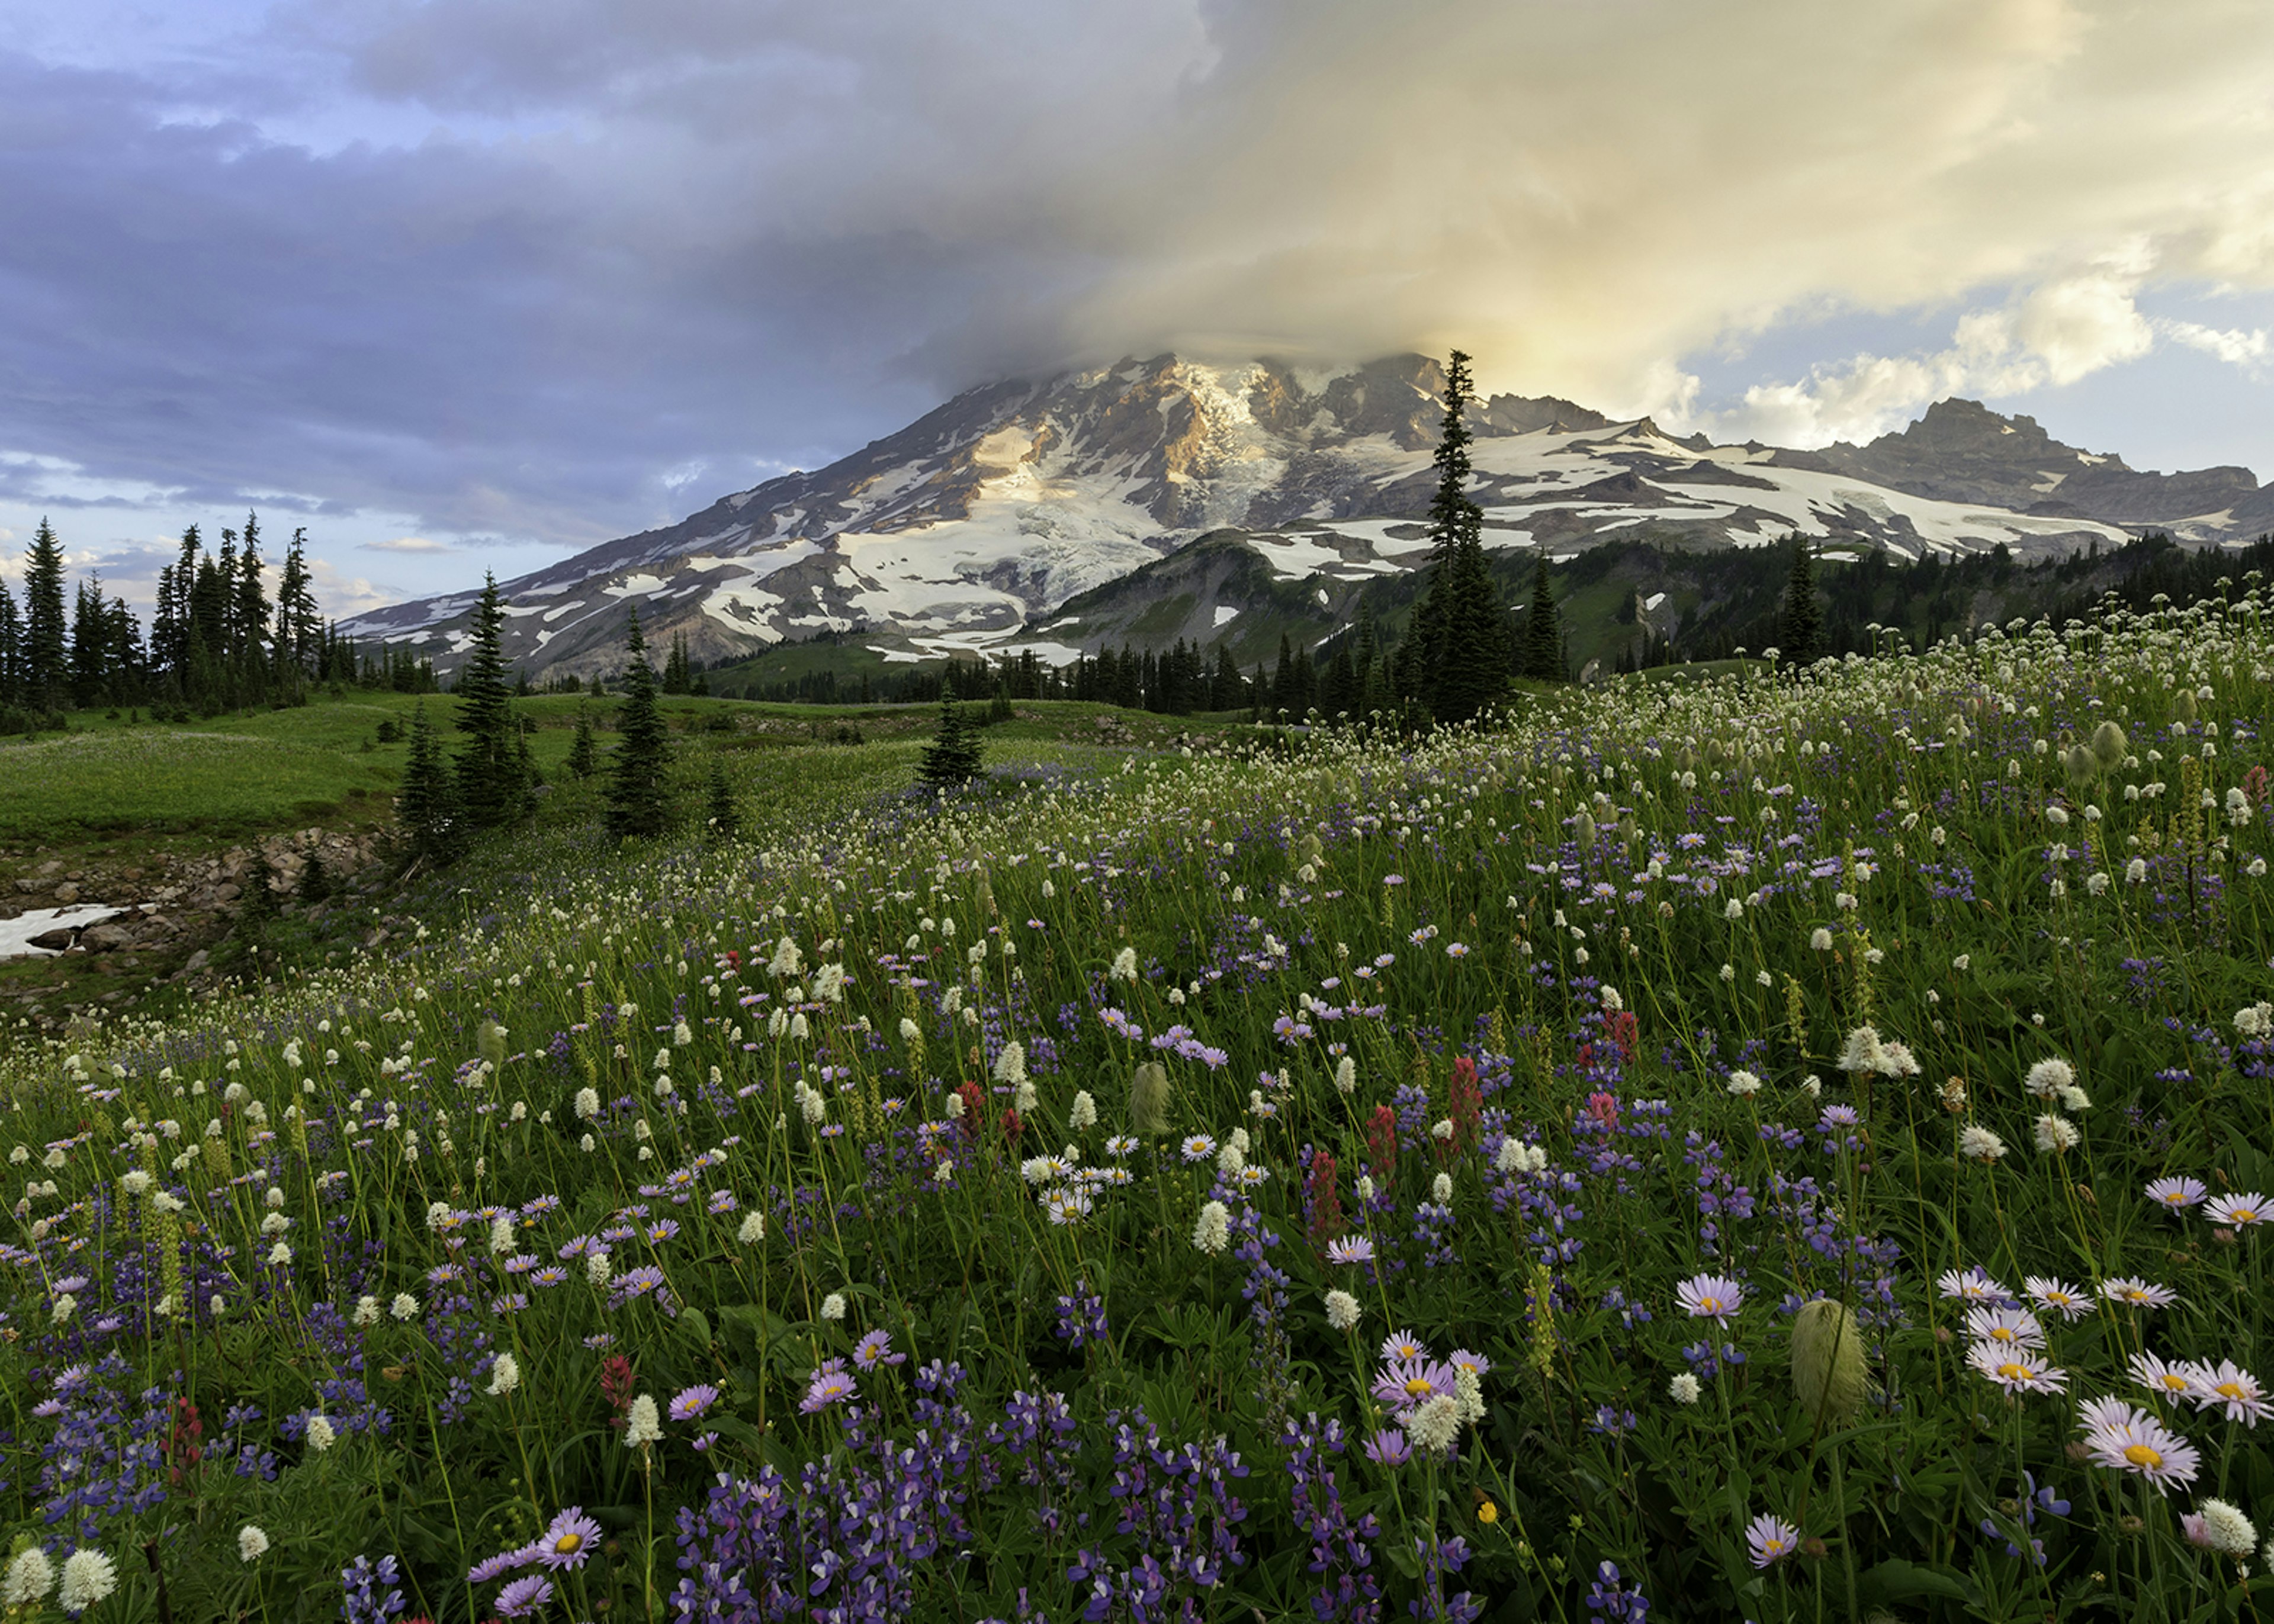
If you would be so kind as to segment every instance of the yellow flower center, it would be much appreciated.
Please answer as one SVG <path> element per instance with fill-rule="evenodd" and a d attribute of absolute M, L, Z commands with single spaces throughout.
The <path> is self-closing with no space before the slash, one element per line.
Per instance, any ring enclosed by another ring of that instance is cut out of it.
<path fill-rule="evenodd" d="M 2160 1468 L 2164 1462 L 2163 1455 L 2152 1447 L 2143 1443 L 2136 1443 L 2126 1447 L 2122 1452 L 2127 1461 L 2135 1467 L 2150 1470 Z"/>
<path fill-rule="evenodd" d="M 2218 1384 L 2213 1387 L 2213 1391 L 2230 1400 L 2240 1400 L 2245 1396 L 2241 1385 L 2238 1382 L 2230 1380 Z"/>
<path fill-rule="evenodd" d="M 1773 1558 L 1781 1554 L 1786 1548 L 1783 1541 L 1774 1537 L 1770 1537 L 1764 1539 L 1763 1545 L 1764 1553 Z"/>
<path fill-rule="evenodd" d="M 2002 1379 L 2011 1381 L 2025 1380 L 2029 1373 L 2026 1366 L 2017 1362 L 2009 1361 L 2000 1364 L 1997 1368 L 1997 1373 Z"/>
<path fill-rule="evenodd" d="M 2159 1378 L 2160 1382 L 2166 1389 L 2175 1393 L 2183 1393 L 2187 1390 L 2188 1384 L 2185 1377 L 2175 1372 L 2165 1372 Z"/>
<path fill-rule="evenodd" d="M 581 1547 L 584 1541 L 582 1534 L 572 1531 L 564 1534 L 556 1540 L 553 1548 L 556 1553 L 565 1555 L 572 1553 Z"/>
<path fill-rule="evenodd" d="M 2230 1215 L 2232 1222 L 2238 1223 L 2248 1223 L 2257 1222 L 2261 1216 L 2258 1209 L 2245 1207 L 2232 1209 Z"/>
<path fill-rule="evenodd" d="M 1701 1312 L 1707 1314 L 1718 1313 L 1721 1309 L 1721 1300 L 1716 1296 L 1708 1295 L 1700 1297 L 1699 1304 Z"/>
<path fill-rule="evenodd" d="M 1410 1396 L 1417 1398 L 1427 1395 L 1433 1391 L 1432 1384 L 1427 1378 L 1415 1377 L 1408 1380 L 1404 1385 L 1404 1389 Z"/>
<path fill-rule="evenodd" d="M 1992 1328 L 1989 1333 L 1991 1339 L 2001 1342 L 2013 1342 L 2015 1339 L 2015 1333 L 2012 1327 L 2000 1325 Z"/>

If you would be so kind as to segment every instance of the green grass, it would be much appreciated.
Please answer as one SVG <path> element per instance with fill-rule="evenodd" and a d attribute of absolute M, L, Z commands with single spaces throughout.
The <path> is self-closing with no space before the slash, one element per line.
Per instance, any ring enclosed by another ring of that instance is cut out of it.
<path fill-rule="evenodd" d="M 52 843 L 126 830 L 162 833 L 199 831 L 226 834 L 321 822 L 352 804 L 392 793 L 402 751 L 360 753 L 239 733 L 150 728 L 46 738 L 0 752 L 0 840 Z"/>

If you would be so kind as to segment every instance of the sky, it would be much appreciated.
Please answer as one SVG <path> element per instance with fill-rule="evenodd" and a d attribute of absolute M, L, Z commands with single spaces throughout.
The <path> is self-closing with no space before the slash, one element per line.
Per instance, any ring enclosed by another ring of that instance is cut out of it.
<path fill-rule="evenodd" d="M 20 580 L 22 548 L 44 515 L 79 569 L 140 603 L 184 525 L 234 525 L 255 508 L 272 545 L 305 526 L 321 603 L 335 613 L 525 573 L 588 545 L 675 519 L 775 473 L 826 463 L 976 383 L 1174 349 L 1198 358 L 1355 362 L 1403 350 L 1470 351 L 1486 390 L 1552 395 L 1725 439 L 1810 447 L 1895 430 L 1946 395 L 2034 416 L 2059 439 L 2153 469 L 2274 463 L 2274 8 L 2251 0 L 0 0 L 0 577 Z"/>

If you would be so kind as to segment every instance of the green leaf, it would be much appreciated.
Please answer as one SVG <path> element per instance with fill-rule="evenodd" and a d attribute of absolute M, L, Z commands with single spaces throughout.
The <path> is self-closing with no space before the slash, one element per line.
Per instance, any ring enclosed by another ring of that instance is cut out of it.
<path fill-rule="evenodd" d="M 1928 1597 L 1963 1602 L 1969 1599 L 1971 1590 L 1963 1574 L 1946 1567 L 1916 1564 L 1901 1558 L 1890 1558 L 1861 1573 L 1857 1578 L 1857 1598 L 1865 1606 L 1891 1605 Z"/>
<path fill-rule="evenodd" d="M 699 1348 L 709 1349 L 712 1342 L 712 1330 L 708 1318 L 698 1308 L 686 1307 L 681 1309 L 676 1323 L 681 1335 Z"/>

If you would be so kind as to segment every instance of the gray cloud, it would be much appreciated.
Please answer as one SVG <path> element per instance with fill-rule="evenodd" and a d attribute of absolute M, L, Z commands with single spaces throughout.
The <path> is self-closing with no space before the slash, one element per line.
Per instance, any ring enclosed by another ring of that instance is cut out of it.
<path fill-rule="evenodd" d="M 0 450 L 69 460 L 88 483 L 128 479 L 189 504 L 260 506 L 312 526 L 350 511 L 398 513 L 422 533 L 580 545 L 672 517 L 721 490 L 843 451 L 983 377 L 1155 348 L 1344 360 L 1408 346 L 1477 353 L 1486 382 L 1796 439 L 1858 432 L 1945 388 L 2054 387 L 2167 342 L 2255 365 L 2263 338 L 2156 317 L 2158 288 L 2274 284 L 2274 11 L 2230 1 L 2149 11 L 2067 0 L 1891 0 L 1869 8 L 1662 0 L 1121 0 L 836 5 L 739 0 L 297 0 L 205 52 L 96 68 L 0 55 Z M 1951 342 L 1929 353 L 1839 357 L 1729 402 L 1705 402 L 1683 358 L 1821 312 L 1949 310 Z M 0 462 L 0 494 L 34 476 Z"/>

